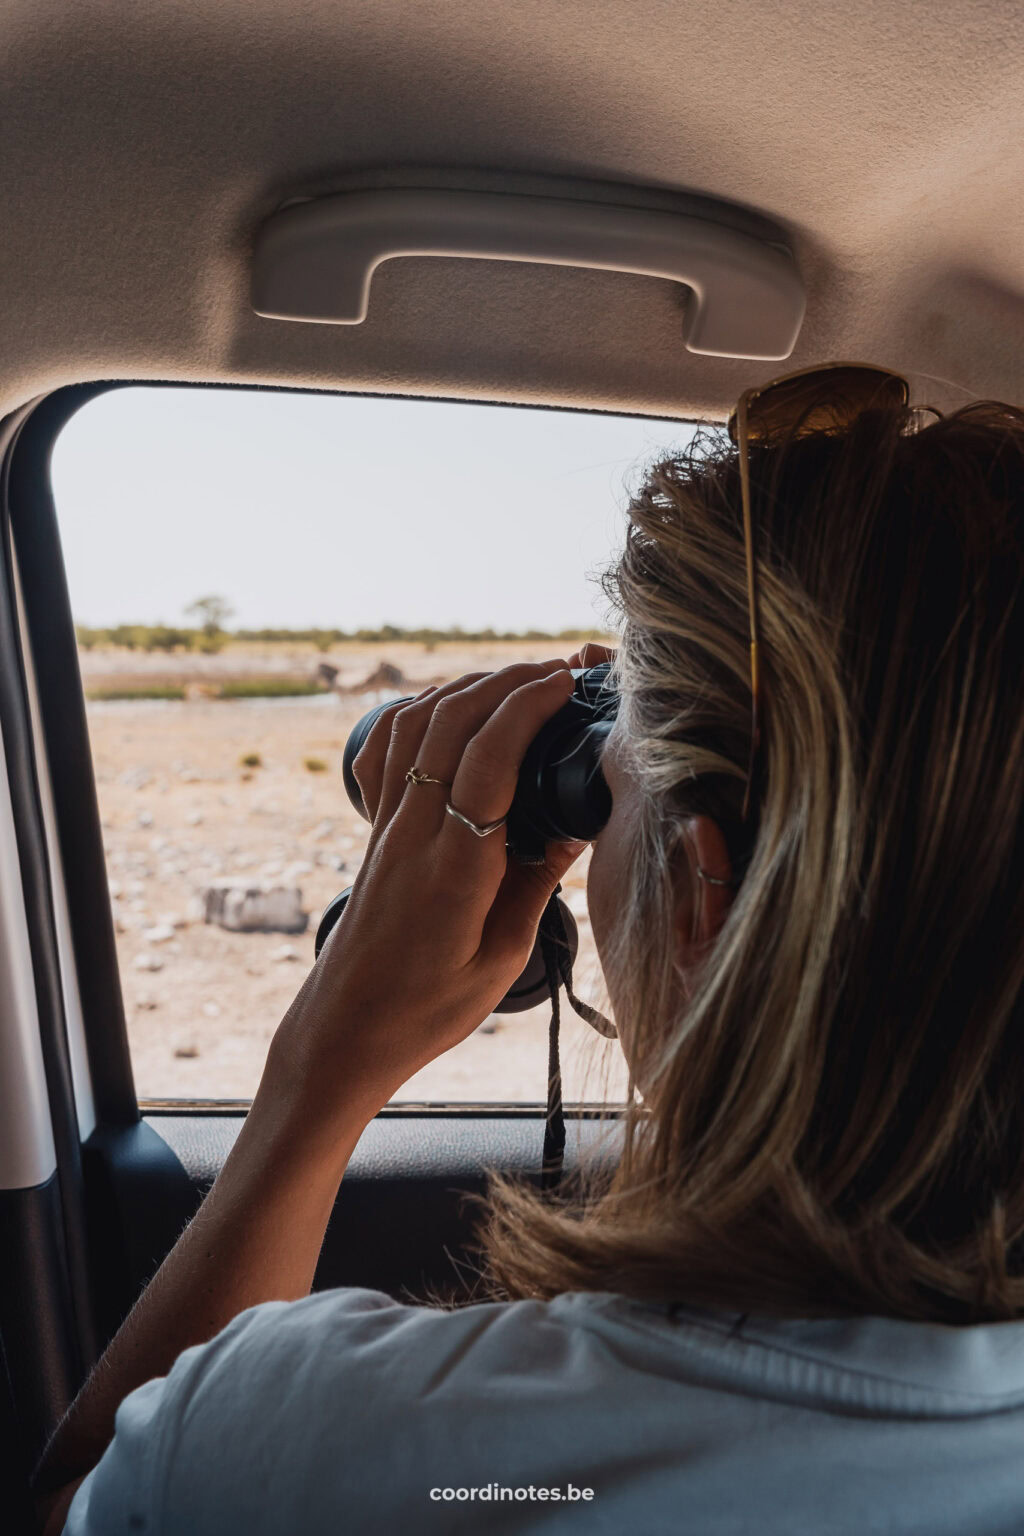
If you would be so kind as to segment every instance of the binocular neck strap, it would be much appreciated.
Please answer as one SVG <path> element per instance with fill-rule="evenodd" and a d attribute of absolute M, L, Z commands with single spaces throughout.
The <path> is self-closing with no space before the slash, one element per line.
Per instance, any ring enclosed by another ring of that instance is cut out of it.
<path fill-rule="evenodd" d="M 559 1045 L 560 1012 L 559 1007 L 559 988 L 563 979 L 563 965 L 567 964 L 571 975 L 571 958 L 557 899 L 560 887 L 556 887 L 541 917 L 539 932 L 552 1007 L 548 1040 L 548 1072 L 547 1101 L 540 1186 L 542 1190 L 551 1190 L 558 1186 L 562 1178 L 565 1140 L 565 1126 L 563 1109 Z"/>
<path fill-rule="evenodd" d="M 606 1038 L 615 1038 L 615 1026 L 598 1011 L 579 1000 L 572 989 L 572 956 L 558 902 L 560 884 L 551 895 L 540 921 L 539 934 L 552 1006 L 549 1032 L 547 1105 L 541 1175 L 541 1190 L 557 1189 L 562 1179 L 565 1139 L 559 1045 L 560 1015 L 558 988 L 564 984 L 568 1000 L 574 1011 Z"/>

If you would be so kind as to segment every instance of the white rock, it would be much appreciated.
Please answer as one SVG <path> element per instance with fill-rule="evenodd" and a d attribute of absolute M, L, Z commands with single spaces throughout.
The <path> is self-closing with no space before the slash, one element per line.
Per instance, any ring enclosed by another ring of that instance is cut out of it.
<path fill-rule="evenodd" d="M 135 970 L 155 972 L 163 969 L 164 960 L 154 953 L 144 951 L 136 955 L 133 963 Z"/>
<path fill-rule="evenodd" d="M 282 875 L 284 870 L 283 864 L 278 861 L 264 863 L 260 870 L 260 874 L 263 879 L 273 879 Z"/>
<path fill-rule="evenodd" d="M 284 881 L 289 884 L 313 872 L 313 864 L 306 860 L 298 860 L 289 865 L 284 872 L 283 877 Z"/>
<path fill-rule="evenodd" d="M 186 905 L 186 918 L 188 922 L 200 923 L 205 921 L 206 906 L 204 896 L 198 895 L 190 898 Z"/>
<path fill-rule="evenodd" d="M 131 897 L 135 897 L 143 895 L 146 889 L 144 882 L 138 879 L 134 879 L 127 882 L 125 888 L 127 895 Z"/>
<path fill-rule="evenodd" d="M 161 926 L 168 926 L 174 929 L 180 929 L 187 926 L 187 919 L 179 913 L 164 913 L 158 915 L 156 919 L 157 924 Z"/>
<path fill-rule="evenodd" d="M 108 881 L 108 889 L 111 897 L 114 901 L 122 895 L 122 885 L 119 880 Z"/>
<path fill-rule="evenodd" d="M 125 786 L 139 790 L 148 786 L 152 780 L 152 776 L 143 768 L 129 768 L 120 774 L 118 781 Z"/>
<path fill-rule="evenodd" d="M 313 840 L 322 841 L 334 835 L 335 825 L 334 820 L 326 819 L 318 823 L 311 832 L 310 836 Z"/>
<path fill-rule="evenodd" d="M 149 944 L 161 944 L 173 939 L 175 932 L 174 927 L 169 924 L 159 923 L 145 930 L 143 934 L 144 941 Z"/>
<path fill-rule="evenodd" d="M 149 840 L 149 848 L 154 852 L 161 852 L 169 847 L 168 841 L 164 838 L 157 836 Z"/>
<path fill-rule="evenodd" d="M 154 819 L 152 813 L 148 810 L 141 810 L 138 814 L 136 820 L 139 828 L 144 829 L 152 826 Z"/>
<path fill-rule="evenodd" d="M 192 826 L 197 826 L 202 824 L 204 818 L 202 812 L 195 810 L 188 813 L 185 818 L 186 824 Z"/>
<path fill-rule="evenodd" d="M 202 1013 L 209 1018 L 218 1018 L 222 1012 L 220 1007 L 216 1002 L 208 1001 L 202 1005 Z"/>
<path fill-rule="evenodd" d="M 299 956 L 295 946 L 286 944 L 279 947 L 271 952 L 269 958 L 275 962 L 292 962 L 298 960 Z"/>
<path fill-rule="evenodd" d="M 159 1005 L 158 1000 L 147 994 L 142 994 L 136 1000 L 136 1008 L 148 1011 L 156 1009 Z"/>
<path fill-rule="evenodd" d="M 269 881 L 250 881 L 227 878 L 211 883 L 203 892 L 204 920 L 231 931 L 299 933 L 305 932 L 308 924 L 308 915 L 302 906 L 302 893 L 299 888 L 273 884 Z"/>

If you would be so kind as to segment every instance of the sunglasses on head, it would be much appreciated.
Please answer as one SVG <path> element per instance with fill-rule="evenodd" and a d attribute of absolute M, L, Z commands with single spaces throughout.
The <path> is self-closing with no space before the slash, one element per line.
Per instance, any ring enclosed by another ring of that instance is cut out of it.
<path fill-rule="evenodd" d="M 729 437 L 738 446 L 748 593 L 752 711 L 750 754 L 742 813 L 744 823 L 750 810 L 755 767 L 760 741 L 760 679 L 758 659 L 757 603 L 750 489 L 749 444 L 777 437 L 790 440 L 814 433 L 843 430 L 866 410 L 904 408 L 909 404 L 909 382 L 900 375 L 868 364 L 831 364 L 798 371 L 743 392 L 728 423 Z"/>

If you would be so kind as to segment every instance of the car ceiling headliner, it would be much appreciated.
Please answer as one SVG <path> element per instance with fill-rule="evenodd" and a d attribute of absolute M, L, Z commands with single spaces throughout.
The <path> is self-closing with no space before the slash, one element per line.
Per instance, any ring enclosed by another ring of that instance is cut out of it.
<path fill-rule="evenodd" d="M 1024 33 L 1016 0 L 969 0 L 960 4 L 762 0 L 384 0 L 7 0 L 0 17 L 0 159 L 5 215 L 0 247 L 0 409 L 68 382 L 107 377 L 252 382 L 591 406 L 666 415 L 723 415 L 744 384 L 826 358 L 862 358 L 910 371 L 920 396 L 944 406 L 977 393 L 1021 401 L 1024 304 Z M 680 335 L 684 290 L 663 280 L 576 269 L 445 258 L 391 260 L 374 275 L 368 320 L 360 326 L 311 325 L 256 317 L 248 302 L 254 231 L 281 202 L 349 187 L 446 186 L 595 195 L 671 209 L 695 194 L 723 198 L 782 227 L 803 272 L 810 298 L 802 335 L 789 364 L 710 359 L 685 352 Z"/>

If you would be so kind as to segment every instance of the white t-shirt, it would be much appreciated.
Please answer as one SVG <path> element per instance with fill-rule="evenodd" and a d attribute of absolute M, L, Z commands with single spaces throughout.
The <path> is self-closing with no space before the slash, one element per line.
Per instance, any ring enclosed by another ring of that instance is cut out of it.
<path fill-rule="evenodd" d="M 72 1503 L 68 1536 L 224 1536 L 228 1533 L 342 1536 L 459 1533 L 613 1536 L 1004 1536 L 1024 1531 L 1024 1322 L 958 1328 L 881 1319 L 781 1321 L 687 1308 L 676 1314 L 607 1294 L 566 1294 L 549 1303 L 478 1304 L 452 1313 L 400 1304 L 373 1290 L 345 1289 L 249 1309 L 207 1345 L 185 1351 L 168 1375 L 133 1392 L 118 1410 L 115 1439 Z"/>

